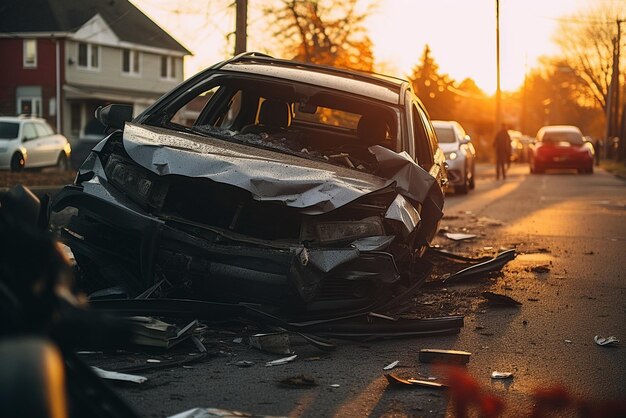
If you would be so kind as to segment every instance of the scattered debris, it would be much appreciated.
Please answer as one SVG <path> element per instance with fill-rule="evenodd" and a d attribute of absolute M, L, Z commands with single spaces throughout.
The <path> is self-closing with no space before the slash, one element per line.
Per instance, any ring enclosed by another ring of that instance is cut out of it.
<path fill-rule="evenodd" d="M 161 321 L 152 317 L 144 316 L 134 316 L 127 319 L 132 323 L 133 334 L 130 340 L 135 344 L 148 346 L 159 347 L 168 349 L 190 337 L 195 332 L 199 325 L 197 320 L 192 321 L 187 325 L 180 329 L 175 325 Z"/>
<path fill-rule="evenodd" d="M 340 384 L 332 384 L 330 385 L 329 386 L 329 387 L 334 388 L 339 388 L 340 386 Z"/>
<path fill-rule="evenodd" d="M 429 388 L 442 389 L 448 387 L 444 384 L 440 383 L 426 380 L 412 379 L 405 379 L 398 376 L 390 373 L 391 374 L 385 374 L 385 376 L 390 384 L 390 385 L 401 386 L 413 386 Z"/>
<path fill-rule="evenodd" d="M 239 337 L 234 339 L 233 338 L 233 343 L 240 344 L 243 342 L 243 338 Z"/>
<path fill-rule="evenodd" d="M 255 363 L 251 361 L 243 360 L 233 363 L 238 367 L 243 368 L 252 367 Z"/>
<path fill-rule="evenodd" d="M 550 253 L 551 251 L 549 249 L 541 247 L 536 250 L 537 253 Z"/>
<path fill-rule="evenodd" d="M 92 367 L 92 368 L 98 376 L 104 379 L 111 380 L 136 383 L 139 384 L 143 383 L 148 380 L 146 377 L 111 371 L 109 371 L 96 367 Z"/>
<path fill-rule="evenodd" d="M 399 364 L 399 361 L 397 360 L 393 362 L 384 367 L 383 370 L 391 370 Z"/>
<path fill-rule="evenodd" d="M 291 356 L 275 360 L 267 362 L 265 365 L 266 367 L 270 367 L 274 366 L 283 365 L 288 363 L 291 362 L 297 358 L 297 355 L 292 355 L 294 356 Z"/>
<path fill-rule="evenodd" d="M 493 250 L 494 247 L 492 246 L 484 246 L 483 249 L 484 250 L 488 251 Z"/>
<path fill-rule="evenodd" d="M 535 302 L 537 302 L 541 299 L 535 298 L 527 298 L 528 301 Z"/>
<path fill-rule="evenodd" d="M 147 359 L 146 362 L 149 363 L 161 363 L 161 360 L 155 359 Z"/>
<path fill-rule="evenodd" d="M 549 266 L 545 265 L 540 265 L 542 266 L 536 266 L 531 268 L 531 271 L 538 274 L 542 274 L 549 273 L 551 270 Z"/>
<path fill-rule="evenodd" d="M 419 361 L 425 363 L 442 363 L 460 365 L 464 365 L 468 363 L 470 359 L 471 353 L 464 351 L 453 350 L 437 349 L 420 349 L 419 356 Z"/>
<path fill-rule="evenodd" d="M 504 307 L 508 307 L 521 306 L 522 303 L 508 296 L 488 291 L 480 293 L 486 299 L 489 306 Z"/>
<path fill-rule="evenodd" d="M 314 387 L 318 385 L 316 381 L 312 378 L 301 374 L 301 375 L 285 378 L 279 381 L 279 384 L 283 386 L 294 387 Z"/>
<path fill-rule="evenodd" d="M 586 255 L 593 255 L 595 254 L 594 251 L 587 251 L 582 254 Z"/>
<path fill-rule="evenodd" d="M 491 378 L 494 379 L 505 379 L 513 377 L 513 373 L 509 372 L 505 372 L 493 371 L 491 374 Z"/>
<path fill-rule="evenodd" d="M 619 344 L 619 341 L 615 336 L 603 337 L 596 335 L 594 338 L 594 340 L 598 346 L 615 346 Z"/>
<path fill-rule="evenodd" d="M 262 351 L 274 354 L 293 354 L 290 345 L 289 335 L 283 332 L 283 333 L 256 334 L 249 337 L 249 342 L 250 346 L 259 350 Z"/>
<path fill-rule="evenodd" d="M 227 410 L 216 408 L 195 408 L 173 415 L 167 418 L 239 418 L 245 417 L 250 418 L 287 418 L 283 417 L 262 415 L 251 414 L 243 412 L 231 410 Z"/>
<path fill-rule="evenodd" d="M 459 233 L 452 233 L 448 232 L 444 234 L 447 238 L 452 240 L 455 241 L 459 241 L 471 239 L 475 238 L 476 236 L 475 234 Z"/>
<path fill-rule="evenodd" d="M 563 341 L 568 344 L 571 344 L 572 342 L 572 340 L 566 339 Z"/>
<path fill-rule="evenodd" d="M 444 282 L 453 281 L 457 281 L 461 279 L 467 279 L 471 277 L 474 277 L 488 273 L 499 271 L 503 268 L 505 264 L 512 260 L 516 257 L 516 253 L 514 249 L 511 249 L 500 253 L 493 258 L 488 260 L 471 266 L 461 270 L 447 277 Z M 437 253 L 445 256 L 446 255 L 439 251 Z"/>

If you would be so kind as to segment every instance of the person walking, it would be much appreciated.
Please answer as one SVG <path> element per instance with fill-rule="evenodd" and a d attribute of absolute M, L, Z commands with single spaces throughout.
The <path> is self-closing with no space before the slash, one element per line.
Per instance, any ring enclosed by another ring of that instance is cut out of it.
<path fill-rule="evenodd" d="M 507 165 L 510 160 L 511 152 L 511 139 L 509 135 L 505 124 L 503 123 L 500 129 L 497 133 L 493 143 L 493 146 L 495 150 L 496 160 L 496 180 L 501 179 L 499 178 L 506 179 L 506 175 Z"/>

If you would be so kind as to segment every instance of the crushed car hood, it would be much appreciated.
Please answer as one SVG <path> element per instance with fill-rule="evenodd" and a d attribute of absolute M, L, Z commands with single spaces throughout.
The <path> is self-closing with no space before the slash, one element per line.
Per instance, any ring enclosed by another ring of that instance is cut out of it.
<path fill-rule="evenodd" d="M 249 191 L 258 201 L 277 201 L 311 215 L 325 213 L 342 206 L 360 197 L 396 184 L 394 177 L 382 178 L 375 175 L 293 155 L 210 137 L 156 127 L 128 123 L 125 127 L 123 137 L 124 147 L 131 158 L 145 168 L 159 175 L 178 175 L 204 178 L 238 187 Z M 435 180 L 424 171 L 424 183 L 410 187 L 420 189 L 419 196 L 424 197 L 432 182 L 427 179 Z M 387 150 L 385 161 L 393 160 L 389 153 L 397 155 L 399 159 L 394 161 L 394 165 L 409 163 L 404 157 Z M 407 174 L 396 168 L 395 173 Z"/>

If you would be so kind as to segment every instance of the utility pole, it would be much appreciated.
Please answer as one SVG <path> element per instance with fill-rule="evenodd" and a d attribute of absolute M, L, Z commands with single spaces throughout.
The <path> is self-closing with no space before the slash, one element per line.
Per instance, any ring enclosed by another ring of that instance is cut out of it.
<path fill-rule="evenodd" d="M 247 0 L 235 0 L 236 8 L 236 22 L 235 45 L 235 49 L 234 54 L 237 55 L 246 52 L 247 48 L 246 44 L 247 40 Z"/>
<path fill-rule="evenodd" d="M 499 0 L 496 0 L 496 59 L 497 75 L 496 98 L 496 116 L 495 114 L 496 123 L 495 130 L 498 131 L 502 120 L 501 111 L 501 96 L 500 73 L 500 32 L 499 9 Z"/>
<path fill-rule="evenodd" d="M 617 35 L 613 40 L 613 52 L 612 73 L 607 95 L 606 110 L 606 121 L 605 136 L 606 138 L 605 147 L 611 147 L 612 138 L 619 135 L 620 90 L 619 70 L 620 66 L 621 24 L 626 21 L 623 19 L 616 19 L 617 31 Z M 618 154 L 613 156 L 620 160 L 626 159 L 626 138 L 620 138 Z"/>

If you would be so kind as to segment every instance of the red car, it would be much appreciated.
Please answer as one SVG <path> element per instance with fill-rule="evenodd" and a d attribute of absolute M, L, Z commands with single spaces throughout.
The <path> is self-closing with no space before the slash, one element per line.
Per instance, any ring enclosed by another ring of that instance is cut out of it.
<path fill-rule="evenodd" d="M 563 125 L 557 125 L 553 126 L 545 126 L 540 129 L 537 134 L 535 143 L 530 147 L 529 158 L 530 172 L 535 174 L 544 172 L 547 169 L 576 169 L 580 173 L 584 173 L 589 174 L 593 173 L 594 155 L 594 149 L 592 144 L 584 140 L 583 136 L 579 128 L 575 126 Z"/>

